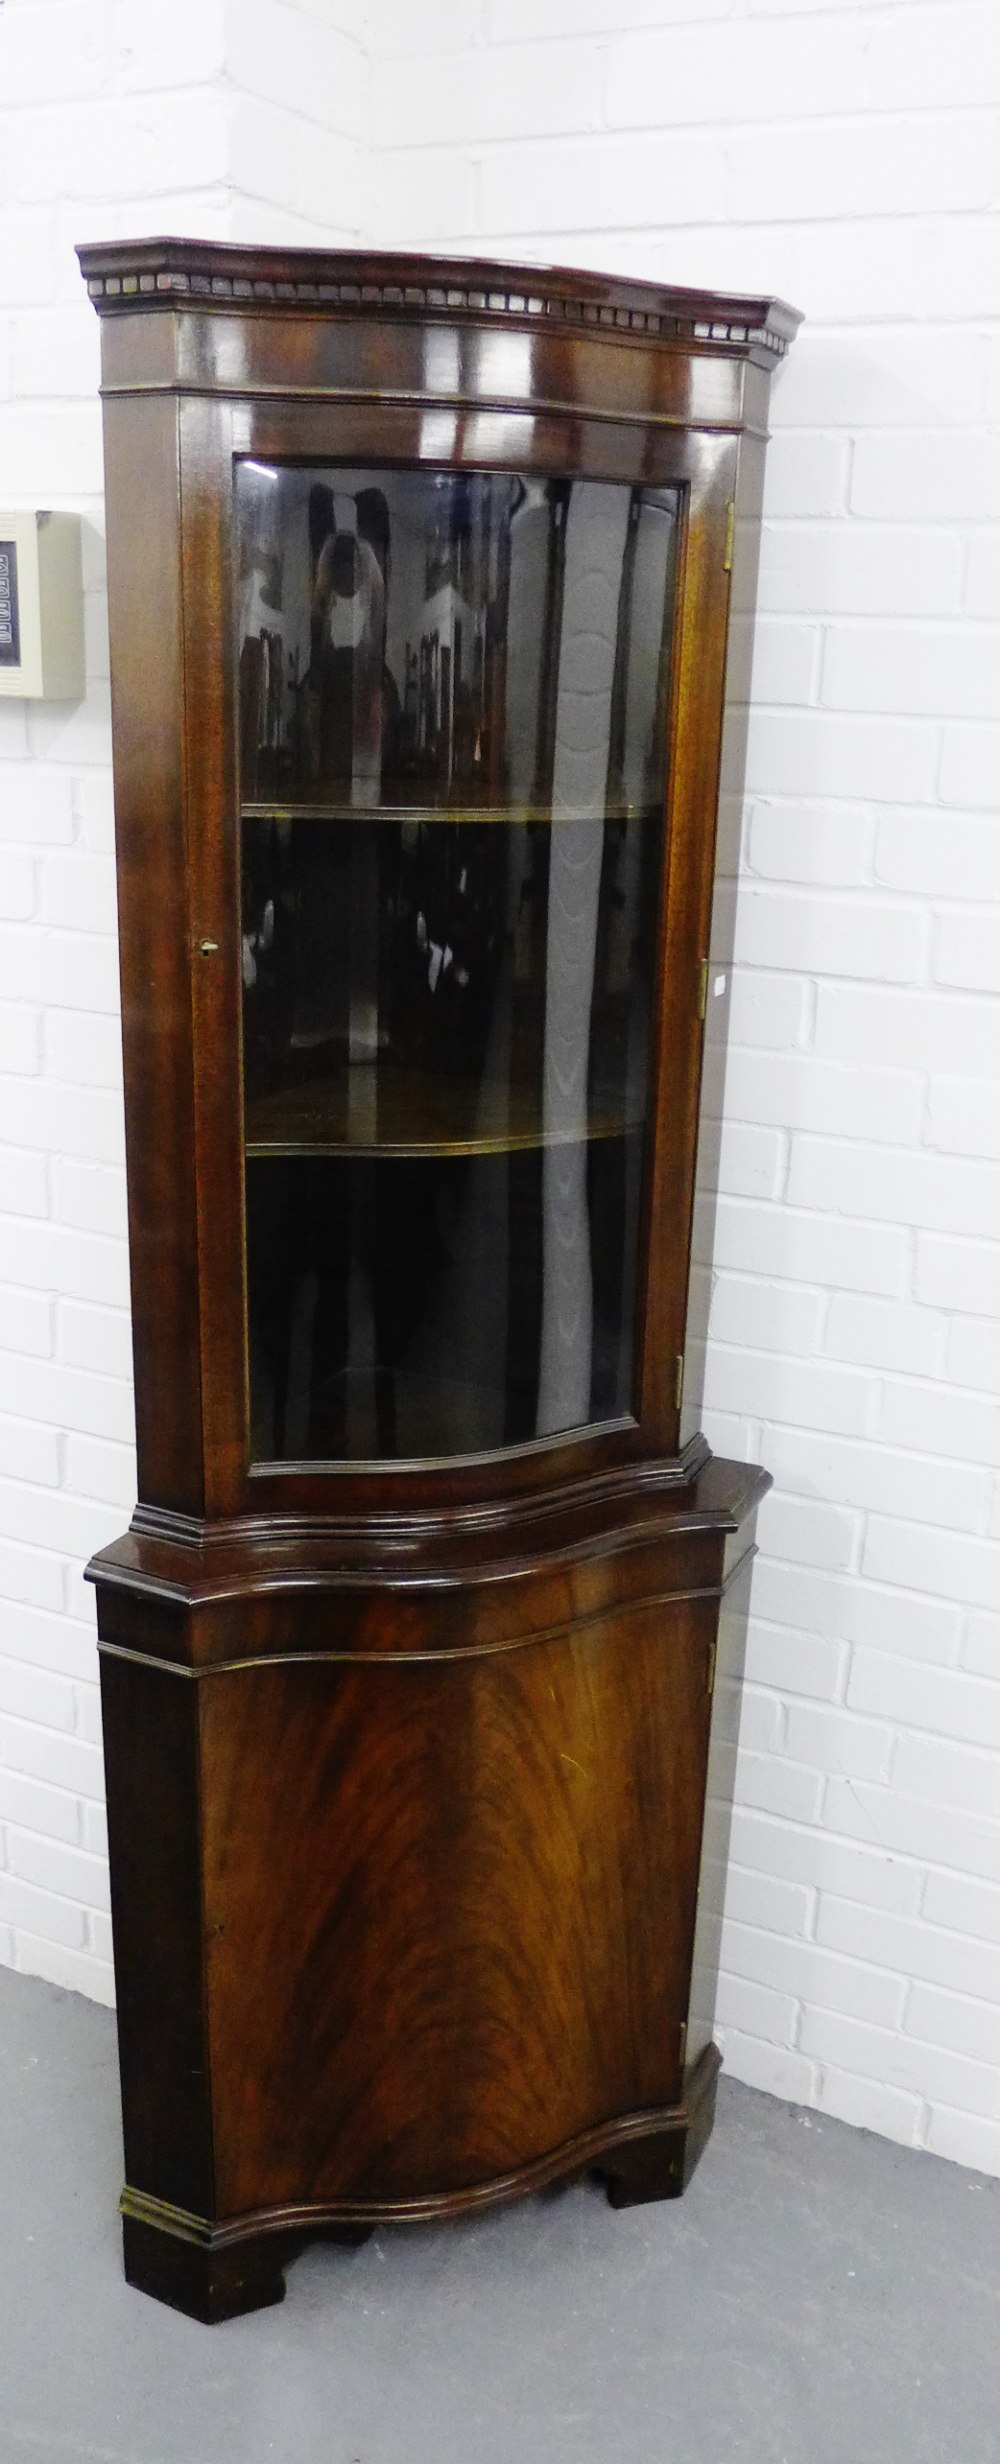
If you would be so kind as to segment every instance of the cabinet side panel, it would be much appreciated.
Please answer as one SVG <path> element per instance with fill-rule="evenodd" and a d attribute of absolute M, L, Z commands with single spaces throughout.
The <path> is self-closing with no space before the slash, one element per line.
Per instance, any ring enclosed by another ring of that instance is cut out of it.
<path fill-rule="evenodd" d="M 185 843 L 183 653 L 176 405 L 169 398 L 137 397 L 104 402 L 118 889 L 139 1490 L 143 1500 L 198 1513 L 202 1500 L 190 962 Z"/>
<path fill-rule="evenodd" d="M 737 883 L 739 873 L 764 470 L 765 439 L 745 434 L 740 438 L 720 776 L 715 885 L 712 904 L 707 981 L 680 1442 L 684 1446 L 701 1428 L 716 1207 L 718 1198 L 720 1142 L 731 998 Z"/>
<path fill-rule="evenodd" d="M 665 1452 L 677 1451 L 676 1363 L 683 1345 L 701 1056 L 696 1016 L 700 958 L 705 948 L 711 902 L 727 640 L 729 577 L 726 566 L 727 512 L 736 482 L 736 441 L 701 437 L 698 467 L 689 489 L 678 608 L 680 624 L 673 672 L 666 898 L 661 927 L 658 1050 L 655 1057 L 656 1131 L 647 1180 L 647 1266 L 642 1371 L 642 1425 L 649 1440 Z"/>
<path fill-rule="evenodd" d="M 198 1772 L 198 1687 L 188 1679 L 104 1652 L 101 1669 L 112 1891 L 112 1909 L 127 2185 L 205 2217 L 212 2214 L 212 2159 L 203 1992 Z"/>
<path fill-rule="evenodd" d="M 687 2061 L 690 2067 L 713 2040 L 725 1895 L 733 1809 L 753 1552 L 754 1517 L 739 1535 L 747 1550 L 728 1586 L 720 1609 L 698 1901 L 687 2040 Z"/>
<path fill-rule="evenodd" d="M 533 1644 L 461 1661 L 252 1667 L 204 1679 L 205 1880 L 220 2215 L 291 2201 L 407 2200 L 458 2193 L 538 2161 L 584 2129 L 677 2099 L 692 1950 L 708 1727 L 707 1660 L 716 1602 L 667 1602 Z"/>

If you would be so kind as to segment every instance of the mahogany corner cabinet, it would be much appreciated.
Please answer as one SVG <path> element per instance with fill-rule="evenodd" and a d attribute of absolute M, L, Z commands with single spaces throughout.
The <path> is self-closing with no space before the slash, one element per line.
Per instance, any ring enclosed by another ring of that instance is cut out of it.
<path fill-rule="evenodd" d="M 710 1456 L 698 1422 L 768 384 L 799 320 L 783 304 L 505 264 L 143 240 L 80 249 L 102 330 L 116 810 L 140 1503 L 127 1534 L 96 1557 L 126 2167 L 124 2253 L 129 2281 L 206 2321 L 281 2299 L 287 2260 L 313 2235 L 358 2242 L 379 2223 L 455 2216 L 593 2170 L 617 2207 L 680 2193 L 711 2128 L 718 2059 L 712 2032 L 747 1584 L 763 1472 Z"/>

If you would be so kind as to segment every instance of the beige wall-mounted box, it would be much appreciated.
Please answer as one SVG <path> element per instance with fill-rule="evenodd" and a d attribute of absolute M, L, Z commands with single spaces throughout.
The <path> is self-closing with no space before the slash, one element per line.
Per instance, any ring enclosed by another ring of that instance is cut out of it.
<path fill-rule="evenodd" d="M 85 673 L 80 519 L 73 514 L 25 510 L 0 513 L 0 696 L 70 700 L 83 696 Z"/>

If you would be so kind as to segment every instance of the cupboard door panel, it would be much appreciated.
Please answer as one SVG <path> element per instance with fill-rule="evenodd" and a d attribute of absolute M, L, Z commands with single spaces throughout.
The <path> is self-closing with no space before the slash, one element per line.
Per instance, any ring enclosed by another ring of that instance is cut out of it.
<path fill-rule="evenodd" d="M 596 1622 L 574 1633 L 447 1663 L 304 1663 L 242 1670 L 203 1681 L 202 1741 L 206 1912 L 218 2212 L 299 2200 L 410 2199 L 456 2192 L 527 2166 L 589 2127 L 679 2098 L 681 2022 L 686 2019 L 709 1710 L 706 1674 L 716 1603 L 672 1601 Z"/>

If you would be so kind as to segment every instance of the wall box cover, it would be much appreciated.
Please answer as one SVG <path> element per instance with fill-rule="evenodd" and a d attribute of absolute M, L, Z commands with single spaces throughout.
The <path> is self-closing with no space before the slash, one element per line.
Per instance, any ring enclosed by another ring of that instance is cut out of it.
<path fill-rule="evenodd" d="M 0 696 L 65 700 L 80 699 L 84 690 L 83 600 L 80 522 L 76 515 L 41 511 L 0 511 Z"/>

